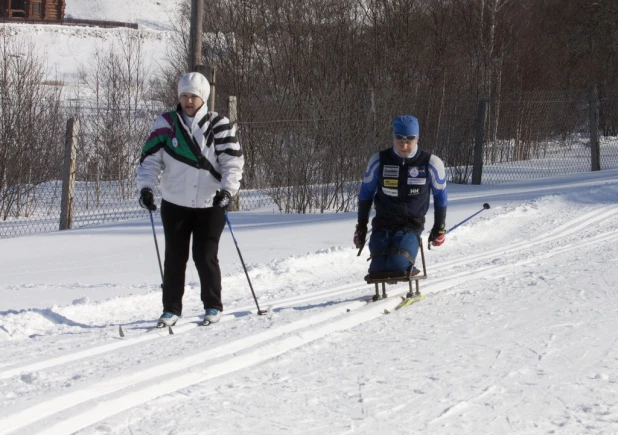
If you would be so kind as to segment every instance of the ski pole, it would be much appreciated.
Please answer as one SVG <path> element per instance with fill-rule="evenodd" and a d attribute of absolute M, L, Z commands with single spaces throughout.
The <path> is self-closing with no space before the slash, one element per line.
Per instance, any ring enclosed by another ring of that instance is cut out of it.
<path fill-rule="evenodd" d="M 228 216 L 227 211 L 225 213 L 225 217 L 238 253 L 240 259 L 253 296 L 257 309 L 257 315 L 263 315 L 268 312 L 265 310 L 261 310 L 258 303 L 251 281 L 240 250 L 232 228 L 232 226 Z"/>
<path fill-rule="evenodd" d="M 484 203 L 483 206 L 483 208 L 472 215 L 465 219 L 448 230 L 447 231 L 446 233 L 448 233 L 452 231 L 461 225 L 474 217 L 483 211 L 490 208 L 490 206 L 488 203 Z"/>
<path fill-rule="evenodd" d="M 152 212 L 152 210 L 149 210 L 151 224 L 152 226 L 153 235 L 156 249 L 159 267 L 162 280 L 161 288 L 163 288 L 163 271 L 161 263 L 161 260 L 159 252 L 158 244 L 156 236 L 154 222 Z"/>
<path fill-rule="evenodd" d="M 370 229 L 367 233 L 365 237 L 365 241 L 359 249 L 357 256 L 360 256 L 362 251 L 363 251 L 364 247 L 366 243 L 366 239 L 372 231 L 372 229 Z"/>
<path fill-rule="evenodd" d="M 470 216 L 446 231 L 445 234 L 447 234 L 474 217 L 483 211 L 490 208 L 490 206 L 488 203 L 484 203 L 482 209 L 476 212 Z M 428 249 L 431 250 L 431 244 L 432 243 L 428 242 Z"/>

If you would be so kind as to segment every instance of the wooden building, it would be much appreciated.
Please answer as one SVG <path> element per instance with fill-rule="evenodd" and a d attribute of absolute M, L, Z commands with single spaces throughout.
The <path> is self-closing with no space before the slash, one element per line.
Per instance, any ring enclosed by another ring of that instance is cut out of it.
<path fill-rule="evenodd" d="M 4 20 L 25 21 L 62 21 L 64 18 L 64 13 L 66 4 L 66 0 L 0 0 L 0 15 Z"/>

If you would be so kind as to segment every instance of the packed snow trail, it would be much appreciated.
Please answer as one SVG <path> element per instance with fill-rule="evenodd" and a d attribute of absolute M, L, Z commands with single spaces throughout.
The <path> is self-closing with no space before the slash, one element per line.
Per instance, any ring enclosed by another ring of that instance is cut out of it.
<path fill-rule="evenodd" d="M 525 251 L 539 245 L 565 238 L 597 223 L 605 221 L 618 213 L 618 206 L 606 206 L 585 214 L 569 222 L 541 235 L 534 240 L 521 242 L 512 244 L 505 248 L 501 247 L 478 254 L 470 255 L 463 260 L 453 260 L 441 262 L 430 270 L 430 275 L 446 275 L 446 278 L 434 278 L 421 286 L 429 285 L 432 291 L 451 287 L 464 277 L 470 276 L 470 271 L 452 274 L 452 268 L 468 265 L 493 257 L 498 254 L 502 256 Z M 131 328 L 125 328 L 126 339 L 104 344 L 64 355 L 27 364 L 19 363 L 12 367 L 5 367 L 0 373 L 0 380 L 8 378 L 22 373 L 40 370 L 109 352 L 125 347 L 132 346 L 155 339 L 162 335 L 168 335 L 167 329 L 156 331 L 143 332 L 134 337 Z M 362 282 L 356 282 L 335 288 L 316 291 L 309 294 L 290 297 L 271 303 L 270 310 L 295 304 L 332 298 L 352 292 L 357 292 L 364 287 Z M 198 326 L 198 318 L 182 318 L 180 323 L 173 328 L 175 334 L 180 334 L 188 331 Z M 240 313 L 248 312 L 253 306 L 250 305 L 236 308 L 225 313 L 221 321 L 226 322 L 231 320 Z M 603 234 L 584 242 L 589 244 L 609 237 Z M 527 260 L 523 260 L 521 265 L 537 261 L 541 258 L 535 255 Z M 497 270 L 493 265 L 474 272 L 475 273 L 488 269 Z M 513 265 L 507 262 L 504 268 L 509 269 Z M 372 287 L 366 286 L 369 295 Z M 447 275 L 444 271 L 451 271 Z"/>
<path fill-rule="evenodd" d="M 0 420 L 0 427 L 6 428 L 0 434 L 7 433 L 26 427 L 27 416 L 37 416 L 35 421 L 44 420 L 58 414 L 62 422 L 56 424 L 46 421 L 41 424 L 46 429 L 39 433 L 69 432 L 79 430 L 99 420 L 144 402 L 187 386 L 257 364 L 333 332 L 354 327 L 361 323 L 374 319 L 386 310 L 393 310 L 400 300 L 391 293 L 391 298 L 372 304 L 360 313 L 345 316 L 341 319 L 329 322 L 344 313 L 364 307 L 365 302 L 359 301 L 341 305 L 336 308 L 282 327 L 269 330 L 189 357 L 176 359 L 169 363 L 155 365 L 150 369 L 128 374 L 86 386 L 60 397 L 56 397 L 25 409 Z M 539 258 L 551 256 L 593 245 L 601 241 L 609 242 L 618 238 L 618 233 L 609 234 L 601 233 L 577 245 L 568 245 L 551 249 L 519 261 L 516 266 L 538 262 Z M 470 276 L 495 275 L 502 270 L 512 270 L 514 264 L 487 267 L 457 274 L 438 280 L 426 286 L 431 290 L 454 287 L 463 278 Z M 536 244 L 567 237 L 578 231 L 584 223 L 570 222 L 568 228 L 562 227 L 550 234 L 546 233 L 533 242 L 503 250 L 501 254 L 525 251 Z M 242 352 L 247 355 L 233 364 L 226 360 L 189 375 L 174 375 L 179 372 L 198 366 L 206 362 Z M 303 332 L 302 338 L 283 336 L 314 325 L 311 333 Z M 615 207 L 602 213 L 595 212 L 596 219 L 600 221 L 615 213 Z M 472 258 L 473 262 L 493 254 L 483 254 Z M 273 341 L 253 351 L 249 349 L 272 340 Z M 65 412 L 75 407 L 78 409 L 65 416 Z M 458 263 L 470 263 L 469 258 Z M 126 389 L 120 397 L 113 398 Z M 333 293 L 325 291 L 325 296 Z M 166 381 L 159 381 L 163 376 Z"/>
<path fill-rule="evenodd" d="M 124 392 L 119 397 L 98 403 L 89 411 L 77 410 L 76 415 L 62 418 L 62 422 L 51 426 L 49 422 L 41 424 L 45 429 L 38 433 L 46 433 L 53 434 L 74 432 L 98 421 L 144 402 L 194 384 L 244 368 L 254 365 L 337 331 L 350 328 L 383 314 L 384 309 L 394 309 L 400 298 L 391 298 L 367 305 L 367 301 L 355 301 L 284 326 L 268 330 L 189 357 L 182 357 L 170 362 L 156 365 L 149 369 L 141 369 L 114 378 L 113 382 L 108 380 L 98 383 L 87 385 L 77 390 L 59 397 L 54 397 L 0 419 L 0 434 L 6 434 L 27 428 L 28 432 L 33 432 L 28 427 L 41 420 L 89 401 L 111 395 L 121 390 L 131 387 L 129 392 Z M 188 369 L 225 356 L 230 356 L 222 362 L 201 369 L 193 370 L 191 374 L 177 374 Z M 237 358 L 235 354 L 249 349 L 258 345 L 303 329 L 302 333 L 266 344 Z M 342 312 L 347 315 L 333 322 L 326 322 L 341 316 Z M 352 314 L 347 313 L 365 307 L 361 312 Z"/>
<path fill-rule="evenodd" d="M 60 433 L 199 432 L 203 427 L 216 432 L 288 433 L 310 428 L 307 433 L 483 433 L 536 433 L 541 432 L 614 433 L 618 428 L 615 387 L 618 357 L 613 345 L 618 339 L 616 276 L 612 266 L 618 257 L 618 206 L 614 189 L 604 189 L 530 202 L 506 210 L 492 207 L 492 214 L 454 232 L 447 248 L 426 252 L 429 278 L 420 287 L 427 300 L 385 316 L 382 308 L 400 302 L 395 295 L 407 292 L 407 283 L 388 287 L 389 299 L 365 305 L 358 298 L 373 295 L 373 287 L 359 281 L 367 263 L 356 259 L 354 250 L 329 250 L 329 257 L 311 261 L 302 256 L 271 269 L 251 265 L 252 279 L 269 289 L 259 304 L 271 308 L 270 316 L 256 316 L 248 295 L 237 296 L 241 289 L 234 277 L 228 278 L 230 309 L 224 323 L 198 330 L 198 309 L 185 318 L 189 329 L 141 342 L 141 325 L 149 324 L 143 302 L 158 307 L 158 293 L 108 303 L 49 308 L 58 312 L 57 325 L 27 340 L 10 341 L 0 376 L 0 431 L 10 422 L 8 433 Z M 104 322 L 105 311 L 124 305 L 114 325 Z M 343 283 L 325 268 L 340 266 L 350 282 Z M 4 313 L 8 317 L 35 318 L 35 311 Z M 126 339 L 116 338 L 118 324 L 128 325 Z M 310 266 L 322 273 L 308 274 Z M 120 342 L 123 347 L 103 349 Z"/>

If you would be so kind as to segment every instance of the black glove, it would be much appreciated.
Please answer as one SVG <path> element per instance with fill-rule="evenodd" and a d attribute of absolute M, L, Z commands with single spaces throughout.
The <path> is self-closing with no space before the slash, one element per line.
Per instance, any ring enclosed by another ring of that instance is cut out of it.
<path fill-rule="evenodd" d="M 436 228 L 434 227 L 431 231 L 429 237 L 429 243 L 430 243 L 434 246 L 438 246 L 442 245 L 445 241 L 445 237 L 446 231 L 444 228 Z"/>
<path fill-rule="evenodd" d="M 363 247 L 365 245 L 367 233 L 367 222 L 358 222 L 356 226 L 356 230 L 355 231 L 353 240 L 356 248 L 359 249 Z"/>
<path fill-rule="evenodd" d="M 140 206 L 150 211 L 156 211 L 157 207 L 154 202 L 154 196 L 152 190 L 148 188 L 141 189 L 139 202 Z"/>
<path fill-rule="evenodd" d="M 225 209 L 230 205 L 231 199 L 231 194 L 226 190 L 219 190 L 221 191 L 217 191 L 214 197 L 213 202 L 213 206 L 215 207 L 219 207 L 223 209 Z"/>

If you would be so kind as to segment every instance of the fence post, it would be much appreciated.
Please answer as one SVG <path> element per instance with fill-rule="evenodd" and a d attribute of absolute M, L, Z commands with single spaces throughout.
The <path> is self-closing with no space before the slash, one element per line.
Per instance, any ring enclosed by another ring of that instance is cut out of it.
<path fill-rule="evenodd" d="M 67 125 L 65 141 L 65 148 L 63 178 L 61 204 L 60 222 L 59 229 L 64 230 L 72 228 L 73 218 L 72 220 L 75 177 L 75 163 L 77 140 L 77 134 L 79 127 L 79 121 L 77 117 L 72 117 L 67 121 Z"/>
<path fill-rule="evenodd" d="M 484 144 L 485 128 L 486 116 L 488 101 L 486 100 L 481 100 L 478 105 L 475 129 L 475 140 L 473 161 L 472 184 L 476 185 L 480 185 L 482 180 L 483 162 L 483 156 L 484 152 L 483 148 Z"/>
<path fill-rule="evenodd" d="M 96 165 L 96 207 L 100 207 L 101 203 L 101 197 L 102 193 L 101 184 L 101 164 L 99 160 L 97 160 Z"/>
<path fill-rule="evenodd" d="M 237 96 L 228 96 L 228 116 L 231 127 L 237 124 Z M 233 197 L 229 209 L 232 211 L 236 211 L 240 210 L 240 193 L 239 193 Z M 236 135 L 238 135 L 238 129 L 236 129 Z"/>
<path fill-rule="evenodd" d="M 216 83 L 216 68 L 212 67 L 211 69 L 210 84 L 209 105 L 209 110 L 212 112 L 216 111 L 215 110 L 215 105 Z"/>
<path fill-rule="evenodd" d="M 0 178 L 0 219 L 5 215 L 5 202 L 7 198 L 8 185 L 7 178 L 7 170 L 6 165 L 2 165 L 2 175 Z M 6 213 L 8 215 L 8 209 Z"/>
<path fill-rule="evenodd" d="M 589 90 L 589 108 L 590 130 L 591 163 L 591 171 L 599 171 L 601 167 L 600 164 L 600 158 L 599 127 L 599 104 L 597 88 L 596 86 L 591 86 Z"/>
<path fill-rule="evenodd" d="M 235 125 L 237 122 L 237 116 L 238 118 L 237 109 L 237 97 L 235 96 L 229 96 L 228 99 L 228 117 L 230 121 L 231 125 Z"/>

